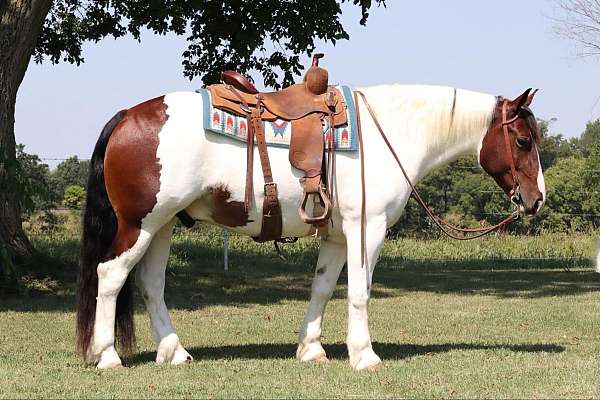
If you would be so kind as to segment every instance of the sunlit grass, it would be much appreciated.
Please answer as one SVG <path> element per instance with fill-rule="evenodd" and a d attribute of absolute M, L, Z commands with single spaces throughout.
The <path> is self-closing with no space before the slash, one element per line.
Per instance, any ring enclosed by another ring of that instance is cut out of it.
<path fill-rule="evenodd" d="M 196 361 L 190 365 L 175 367 L 154 365 L 155 348 L 142 302 L 137 298 L 138 347 L 136 353 L 123 359 L 127 368 L 111 371 L 98 371 L 84 365 L 74 351 L 73 285 L 78 248 L 77 238 L 67 234 L 33 238 L 38 250 L 53 257 L 40 258 L 39 275 L 32 264 L 23 279 L 28 291 L 19 297 L 0 300 L 0 397 L 126 397 L 130 398 L 181 397 L 225 398 L 238 397 L 382 398 L 413 397 L 591 398 L 600 396 L 600 292 L 600 279 L 591 270 L 591 258 L 598 240 L 592 236 L 549 235 L 538 237 L 491 237 L 480 241 L 465 243 L 405 239 L 386 243 L 375 277 L 370 312 L 370 324 L 375 349 L 385 362 L 377 373 L 357 373 L 349 367 L 344 344 L 346 330 L 345 271 L 326 313 L 323 342 L 332 362 L 314 365 L 298 363 L 294 357 L 297 333 L 308 299 L 319 243 L 309 239 L 283 247 L 287 260 L 280 260 L 269 245 L 258 245 L 247 238 L 232 236 L 230 242 L 230 271 L 223 271 L 221 230 L 213 228 L 175 234 L 167 276 L 166 300 L 180 337 Z"/>

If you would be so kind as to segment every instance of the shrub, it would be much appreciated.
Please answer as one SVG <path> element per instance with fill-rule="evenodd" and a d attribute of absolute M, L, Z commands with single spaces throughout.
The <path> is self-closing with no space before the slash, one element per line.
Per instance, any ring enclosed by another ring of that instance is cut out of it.
<path fill-rule="evenodd" d="M 65 207 L 73 209 L 81 209 L 85 200 L 86 193 L 84 188 L 78 185 L 71 185 L 66 188 L 64 194 L 62 203 Z"/>

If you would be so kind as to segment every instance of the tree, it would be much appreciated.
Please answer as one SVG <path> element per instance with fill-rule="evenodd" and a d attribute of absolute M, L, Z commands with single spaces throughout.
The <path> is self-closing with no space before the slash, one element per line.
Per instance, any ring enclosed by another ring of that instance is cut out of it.
<path fill-rule="evenodd" d="M 543 171 L 545 171 L 551 167 L 559 159 L 569 157 L 578 154 L 578 139 L 566 139 L 560 134 L 551 135 L 548 130 L 549 126 L 548 122 L 543 120 L 538 120 L 538 124 L 541 132 L 541 142 L 538 149 L 539 153 L 540 161 Z"/>
<path fill-rule="evenodd" d="M 73 156 L 63 161 L 51 172 L 51 185 L 56 200 L 62 199 L 65 193 L 65 189 L 70 186 L 78 186 L 82 188 L 86 188 L 89 169 L 89 161 L 79 160 L 77 156 Z"/>
<path fill-rule="evenodd" d="M 84 188 L 78 185 L 72 185 L 67 187 L 64 191 L 64 195 L 62 203 L 65 207 L 73 209 L 81 209 L 83 205 L 85 200 L 86 192 Z"/>
<path fill-rule="evenodd" d="M 96 1 L 74 0 L 5 0 L 0 3 L 0 249 L 11 254 L 11 258 L 28 257 L 33 249 L 21 227 L 21 208 L 19 203 L 14 130 L 14 113 L 17 93 L 32 55 L 38 63 L 47 58 L 54 63 L 62 61 L 78 64 L 83 62 L 82 44 L 89 41 L 96 42 L 107 35 L 116 38 L 130 34 L 138 40 L 144 27 L 158 34 L 173 32 L 178 35 L 187 35 L 189 46 L 183 54 L 184 74 L 191 78 L 199 75 L 205 84 L 218 81 L 220 71 L 231 68 L 244 72 L 254 69 L 261 74 L 266 85 L 278 86 L 292 82 L 293 76 L 303 70 L 299 55 L 303 53 L 311 54 L 315 49 L 315 39 L 333 42 L 350 37 L 340 23 L 341 3 L 346 2 L 359 6 L 362 11 L 361 24 L 365 25 L 372 0 L 273 1 L 242 1 L 236 0 L 214 1 L 155 0 L 151 1 L 123 0 L 102 0 Z M 374 2 L 385 5 L 384 0 Z"/>
<path fill-rule="evenodd" d="M 585 178 L 587 165 L 585 158 L 577 157 L 568 157 L 557 161 L 555 165 L 545 173 L 545 179 L 548 187 L 553 189 L 547 192 L 547 201 L 540 216 L 536 217 L 544 228 L 559 231 L 585 231 L 598 227 L 600 219 L 594 216 L 600 214 L 600 203 L 590 202 L 591 191 L 590 187 L 586 186 Z"/>
<path fill-rule="evenodd" d="M 13 183 L 10 187 L 2 188 L 2 190 L 9 191 L 17 203 L 16 206 L 26 214 L 30 213 L 37 208 L 44 208 L 51 202 L 51 195 L 48 184 L 49 178 L 49 170 L 48 165 L 42 163 L 38 156 L 26 153 L 24 149 L 24 145 L 20 144 L 16 147 L 15 164 L 15 175 Z M 15 289 L 15 270 L 12 261 L 14 257 L 14 252 L 7 246 L 7 242 L 0 241 L 0 292 L 9 291 L 13 292 Z"/>
<path fill-rule="evenodd" d="M 600 56 L 600 1 L 596 0 L 561 0 L 559 4 L 563 12 L 563 16 L 555 20 L 555 30 L 559 35 L 579 43 L 581 47 L 581 55 L 586 56 Z"/>
<path fill-rule="evenodd" d="M 17 162 L 17 183 L 16 187 L 20 208 L 25 214 L 29 214 L 36 210 L 48 208 L 52 204 L 53 195 L 50 183 L 50 173 L 48 165 L 42 162 L 37 155 L 29 154 L 25 152 L 25 146 L 20 143 L 17 147 L 17 152 L 16 156 Z"/>
<path fill-rule="evenodd" d="M 581 150 L 585 155 L 589 155 L 593 151 L 594 147 L 600 146 L 600 119 L 595 121 L 591 121 L 586 124 L 586 128 L 577 143 Z"/>
<path fill-rule="evenodd" d="M 23 258 L 29 256 L 33 250 L 32 246 L 22 230 L 21 219 L 21 205 L 19 199 L 19 187 L 14 130 L 14 115 L 17 91 L 21 83 L 31 56 L 35 48 L 40 31 L 52 4 L 52 0 L 9 0 L 0 2 L 0 163 L 0 251 L 4 256 L 0 266 L 3 270 L 2 276 L 8 269 L 8 260 Z"/>

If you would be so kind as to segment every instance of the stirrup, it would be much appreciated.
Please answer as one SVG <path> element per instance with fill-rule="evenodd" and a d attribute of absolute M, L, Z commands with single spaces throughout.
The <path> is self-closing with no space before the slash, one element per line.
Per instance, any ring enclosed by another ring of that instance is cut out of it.
<path fill-rule="evenodd" d="M 331 214 L 331 202 L 329 198 L 324 191 L 322 185 L 319 185 L 319 189 L 317 193 L 310 193 L 304 192 L 304 196 L 301 204 L 299 208 L 299 213 L 302 219 L 305 223 L 312 224 L 316 224 L 325 221 L 330 218 Z M 324 208 L 324 210 L 322 214 L 318 216 L 309 216 L 306 212 L 306 204 L 310 195 L 318 196 Z"/>

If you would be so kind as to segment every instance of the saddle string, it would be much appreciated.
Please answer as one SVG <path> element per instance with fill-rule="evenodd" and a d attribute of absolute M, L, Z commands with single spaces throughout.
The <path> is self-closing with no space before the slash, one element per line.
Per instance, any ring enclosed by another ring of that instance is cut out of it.
<path fill-rule="evenodd" d="M 429 217 L 444 234 L 453 239 L 458 240 L 473 240 L 504 228 L 513 222 L 519 219 L 519 215 L 518 210 L 512 213 L 499 223 L 491 226 L 479 228 L 462 228 L 452 224 L 435 214 L 423 199 L 408 175 L 395 151 L 384 132 L 374 112 L 363 93 L 359 91 L 355 91 L 355 100 L 357 112 L 357 117 L 360 147 L 362 148 L 361 128 L 358 110 L 358 104 L 356 94 L 360 95 L 380 134 L 395 160 L 400 168 L 405 179 L 411 189 L 411 194 L 417 202 L 425 211 Z M 361 213 L 364 215 L 366 208 L 365 204 L 364 183 L 364 166 L 362 152 L 361 153 L 361 176 L 363 180 L 363 203 Z M 460 236 L 450 232 L 452 231 L 468 234 L 475 234 L 472 236 Z M 366 218 L 361 215 L 361 231 L 365 229 L 362 225 L 362 220 Z M 503 115 L 503 123 L 509 124 Z M 364 231 L 360 235 L 364 236 Z M 360 240 L 364 242 L 364 237 Z"/>

